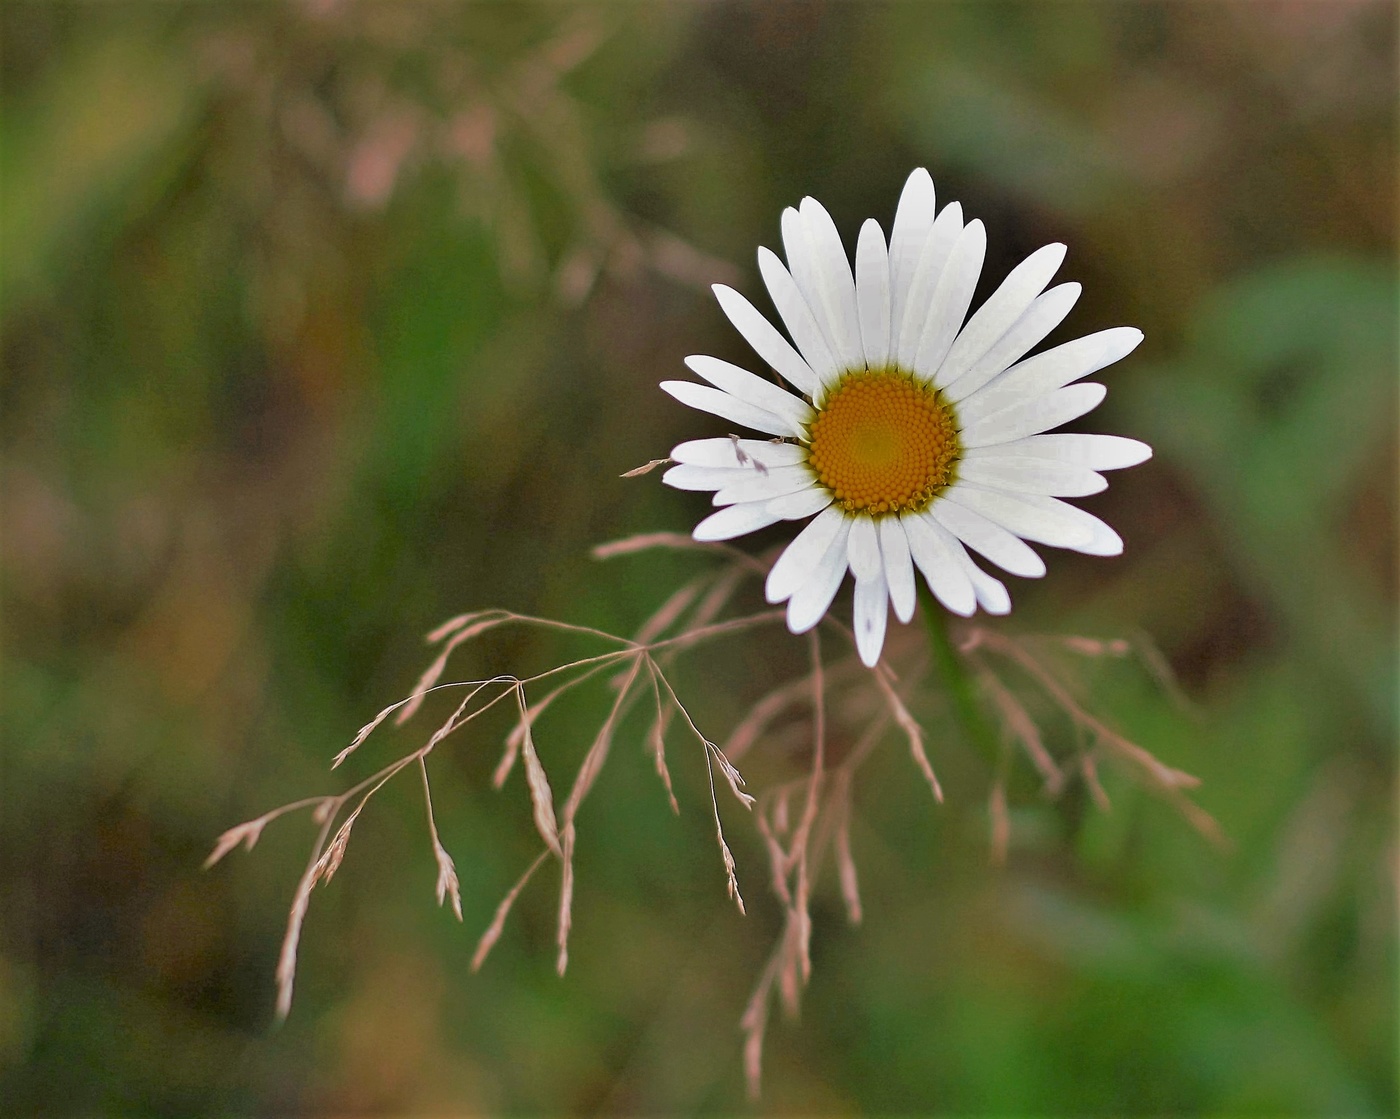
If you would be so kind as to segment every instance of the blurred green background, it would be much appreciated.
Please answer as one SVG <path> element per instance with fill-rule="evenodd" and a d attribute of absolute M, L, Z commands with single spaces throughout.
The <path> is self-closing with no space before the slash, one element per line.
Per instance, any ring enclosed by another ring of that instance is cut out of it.
<path fill-rule="evenodd" d="M 1011 860 L 988 865 L 984 774 L 951 733 L 930 728 L 949 802 L 939 808 L 893 739 L 862 772 L 853 833 L 867 919 L 853 930 L 829 882 L 815 899 L 815 968 L 800 1023 L 770 1026 L 762 1113 L 1389 1115 L 1396 1114 L 1396 9 L 1392 3 L 406 4 L 307 3 L 0 5 L 4 727 L 0 973 L 0 1109 L 4 1114 L 705 1113 L 745 1110 L 737 1019 L 780 923 L 757 840 L 737 806 L 723 805 L 750 911 L 741 919 L 724 897 L 699 756 L 672 745 L 681 817 L 672 817 L 630 722 L 583 816 L 570 973 L 554 975 L 552 870 L 527 891 L 484 971 L 467 969 L 477 935 L 536 847 L 521 783 L 490 791 L 501 726 L 461 737 L 434 759 L 439 824 L 463 878 L 465 925 L 433 903 L 434 871 L 413 780 L 388 788 L 357 828 L 343 871 L 313 899 L 293 1015 L 274 1027 L 272 974 L 286 909 L 313 827 L 294 816 L 208 874 L 198 869 L 219 831 L 287 800 L 345 787 L 328 760 L 380 706 L 406 693 L 428 657 L 420 636 L 450 614 L 494 604 L 628 632 L 705 559 L 589 560 L 590 545 L 640 530 L 688 530 L 704 501 L 618 474 L 709 428 L 654 388 L 692 351 L 750 360 L 705 289 L 722 279 L 760 299 L 753 247 L 777 244 L 779 210 L 809 192 L 827 203 L 850 245 L 864 216 L 889 220 L 905 174 L 920 164 L 990 230 L 985 294 L 1029 250 L 1062 239 L 1085 293 L 1064 336 L 1129 322 L 1147 333 L 1087 427 L 1146 438 L 1158 455 L 1090 501 L 1127 539 L 1118 561 L 1053 554 L 1045 581 L 1013 581 L 1012 631 L 1151 635 L 1181 678 L 1184 708 L 1128 665 L 1097 672 L 1096 704 L 1164 760 L 1203 777 L 1199 798 L 1235 842 L 1217 852 L 1163 805 L 1109 774 L 1110 814 L 1014 787 Z M 727 668 L 681 675 L 689 704 L 718 738 L 801 644 L 784 637 L 729 646 Z M 453 671 L 540 670 L 558 650 L 528 633 L 486 644 Z M 546 763 L 576 761 L 605 699 L 539 733 Z M 365 748 L 356 777 L 423 740 L 411 726 Z"/>

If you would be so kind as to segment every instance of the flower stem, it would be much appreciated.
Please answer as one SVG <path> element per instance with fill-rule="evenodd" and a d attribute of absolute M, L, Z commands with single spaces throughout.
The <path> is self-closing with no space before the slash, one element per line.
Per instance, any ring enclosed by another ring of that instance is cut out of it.
<path fill-rule="evenodd" d="M 983 709 L 976 683 L 950 640 L 948 613 L 935 599 L 923 581 L 918 580 L 918 592 L 933 664 L 946 685 L 955 717 L 967 739 L 993 770 L 1000 769 L 1003 753 L 999 737 Z"/>

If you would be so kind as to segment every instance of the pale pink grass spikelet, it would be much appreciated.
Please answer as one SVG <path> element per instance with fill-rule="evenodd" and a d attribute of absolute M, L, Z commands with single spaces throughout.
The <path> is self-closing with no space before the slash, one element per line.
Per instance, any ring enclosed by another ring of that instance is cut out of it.
<path fill-rule="evenodd" d="M 472 969 L 479 968 L 501 936 L 516 900 L 547 861 L 561 866 L 556 927 L 557 970 L 566 971 L 577 876 L 574 859 L 579 813 L 608 760 L 620 728 L 634 709 L 645 714 L 644 745 L 671 809 L 680 811 L 667 760 L 667 735 L 679 727 L 703 754 L 721 873 L 740 914 L 746 912 L 736 859 L 725 834 L 716 771 L 738 804 L 750 811 L 766 857 L 769 887 L 783 914 L 782 931 L 741 1015 L 744 1072 L 752 1095 L 759 1090 L 771 998 L 794 1016 L 811 975 L 811 901 L 828 866 L 850 923 L 861 923 L 863 913 L 852 833 L 855 779 L 862 764 L 880 744 L 897 735 L 937 803 L 944 795 L 928 753 L 927 733 L 910 708 L 925 687 L 928 667 L 920 658 L 863 666 L 852 629 L 828 612 L 808 638 L 808 667 L 797 676 L 764 690 L 719 746 L 706 735 L 671 683 L 669 672 L 678 658 L 785 622 L 782 610 L 731 613 L 744 581 L 762 583 L 771 565 L 723 544 L 705 544 L 677 534 L 656 532 L 595 548 L 595 557 L 608 560 L 658 549 L 704 550 L 722 562 L 671 593 L 630 639 L 590 628 L 496 609 L 460 615 L 428 635 L 440 650 L 407 697 L 381 710 L 333 761 L 338 767 L 392 716 L 404 723 L 433 696 L 455 694 L 458 702 L 418 747 L 340 793 L 295 801 L 223 832 L 205 864 L 212 866 L 240 844 L 250 849 L 273 819 L 306 808 L 320 827 L 293 897 L 276 971 L 278 1016 L 291 1008 L 301 931 L 314 887 L 331 879 L 346 858 L 355 822 L 378 790 L 410 765 L 419 771 L 434 867 L 436 900 L 463 919 L 463 899 L 455 862 L 439 836 L 428 772 L 430 754 L 486 713 L 503 705 L 515 712 L 491 783 L 502 787 L 519 759 L 541 849 L 499 905 L 474 949 Z M 1054 799 L 1077 774 L 1101 808 L 1109 807 L 1097 770 L 1104 759 L 1164 798 L 1207 838 L 1222 842 L 1218 825 L 1186 796 L 1197 779 L 1159 761 L 1090 711 L 1060 658 L 1120 658 L 1136 652 L 1153 674 L 1161 669 L 1133 644 L 1080 637 L 1017 637 L 983 626 L 966 626 L 956 635 L 955 650 L 999 721 L 1007 751 L 988 788 L 992 861 L 1008 859 L 1013 837 L 1004 776 L 1012 745 L 1019 746 Z M 528 676 L 499 675 L 477 680 L 444 680 L 452 651 L 510 624 L 595 640 L 604 650 Z M 599 676 L 612 694 L 608 711 L 569 784 L 561 806 L 536 739 L 541 717 L 562 697 Z M 769 744 L 788 743 L 798 730 L 809 745 L 805 772 L 752 791 L 737 764 Z M 1078 747 L 1053 752 L 1020 689 L 1028 685 L 1076 730 Z M 832 727 L 838 724 L 848 748 L 837 760 L 827 757 Z"/>

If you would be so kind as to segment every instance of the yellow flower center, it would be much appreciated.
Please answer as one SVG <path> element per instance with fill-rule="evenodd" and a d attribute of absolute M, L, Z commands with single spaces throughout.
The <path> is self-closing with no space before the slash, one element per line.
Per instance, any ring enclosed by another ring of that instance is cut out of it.
<path fill-rule="evenodd" d="M 953 469 L 961 450 L 952 410 L 934 387 L 916 381 L 904 370 L 888 368 L 848 373 L 830 393 L 810 426 L 809 461 L 823 486 L 833 493 L 836 503 L 848 512 L 865 512 L 873 515 L 922 510 L 953 480 Z"/>

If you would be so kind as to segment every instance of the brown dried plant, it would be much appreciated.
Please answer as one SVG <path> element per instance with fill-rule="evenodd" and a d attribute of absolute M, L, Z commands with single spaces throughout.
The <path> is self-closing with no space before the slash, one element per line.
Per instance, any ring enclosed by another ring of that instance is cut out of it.
<path fill-rule="evenodd" d="M 811 898 L 828 860 L 835 865 L 837 886 L 851 924 L 860 924 L 863 912 L 851 840 L 852 794 L 857 770 L 889 733 L 898 732 L 937 803 L 944 797 L 926 749 L 925 733 L 907 703 L 928 681 L 928 664 L 861 666 L 852 632 L 830 613 L 807 637 L 809 668 L 755 701 L 721 746 L 706 736 L 676 692 L 667 673 L 681 654 L 785 620 L 781 608 L 725 616 L 744 580 L 765 577 L 769 563 L 724 544 L 700 544 L 683 535 L 654 532 L 599 546 L 593 556 L 604 560 L 654 549 L 703 550 L 723 560 L 719 566 L 682 585 L 629 639 L 588 627 L 496 609 L 458 615 L 426 638 L 440 649 L 409 695 L 379 712 L 331 762 L 336 769 L 390 718 L 404 725 L 438 692 L 462 697 L 422 745 L 342 792 L 291 802 L 224 832 L 204 865 L 211 866 L 240 844 L 251 850 L 269 821 L 308 808 L 320 827 L 292 900 L 276 973 L 278 1017 L 290 1013 L 301 930 L 315 885 L 330 881 L 344 858 L 354 825 L 373 796 L 400 772 L 415 767 L 421 778 L 440 906 L 449 899 L 459 921 L 463 918 L 458 876 L 435 823 L 427 760 L 439 745 L 500 704 L 515 710 L 492 782 L 499 789 L 519 761 L 542 848 L 499 904 L 471 959 L 476 971 L 499 939 L 515 901 L 547 859 L 561 864 L 556 941 L 558 974 L 566 972 L 574 885 L 574 855 L 578 813 L 606 762 L 619 725 L 639 704 L 650 713 L 646 743 L 669 804 L 680 813 L 666 758 L 666 736 L 677 722 L 705 753 L 715 834 L 728 892 L 744 914 L 736 861 L 726 841 L 714 776 L 717 769 L 735 799 L 751 811 L 768 860 L 768 885 L 783 911 L 783 927 L 740 1020 L 749 1094 L 759 1094 L 765 1033 L 773 997 L 793 1017 L 811 975 Z M 1005 783 L 1013 745 L 1022 748 L 1052 799 L 1077 775 L 1103 810 L 1110 808 L 1097 769 L 1106 759 L 1164 798 L 1209 840 L 1224 843 L 1218 824 L 1186 795 L 1199 781 L 1161 762 L 1089 711 L 1074 673 L 1061 663 L 1064 653 L 1083 658 L 1124 657 L 1136 652 L 1153 674 L 1164 672 L 1161 656 L 1139 644 L 1079 637 L 1017 637 L 982 625 L 967 625 L 955 634 L 955 647 L 1000 726 L 1004 750 L 989 793 L 992 858 L 1004 862 L 1010 839 Z M 500 675 L 478 680 L 442 681 L 453 652 L 482 635 L 509 625 L 595 638 L 606 650 L 529 676 Z M 558 805 L 548 770 L 535 746 L 535 723 L 560 697 L 599 677 L 614 693 L 611 707 Z M 795 727 L 809 743 L 807 771 L 752 794 L 737 766 L 754 750 L 781 741 Z M 1070 757 L 1054 757 L 1017 686 L 1030 685 L 1074 726 L 1077 745 Z M 850 745 L 839 761 L 829 758 L 828 743 L 835 722 Z M 831 633 L 843 654 L 829 659 L 820 632 Z"/>

